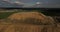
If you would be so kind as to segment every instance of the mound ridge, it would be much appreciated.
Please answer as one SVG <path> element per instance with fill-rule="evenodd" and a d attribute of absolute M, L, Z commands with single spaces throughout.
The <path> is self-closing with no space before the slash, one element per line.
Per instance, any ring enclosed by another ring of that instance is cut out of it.
<path fill-rule="evenodd" d="M 42 24 L 53 24 L 54 22 L 53 18 L 52 17 L 48 17 L 41 13 L 37 12 L 17 12 L 19 13 L 15 13 L 9 16 L 8 19 L 10 19 L 12 21 L 17 20 L 16 23 L 19 22 L 30 23 L 34 23 L 37 24 L 35 23 Z M 18 22 L 18 20 L 19 20 L 19 21 Z"/>

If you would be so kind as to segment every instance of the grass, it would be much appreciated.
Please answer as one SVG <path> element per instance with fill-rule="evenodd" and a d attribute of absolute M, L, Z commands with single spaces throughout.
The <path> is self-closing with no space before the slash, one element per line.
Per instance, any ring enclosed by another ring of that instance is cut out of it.
<path fill-rule="evenodd" d="M 10 15 L 16 12 L 1 12 L 0 15 L 0 19 L 2 19 L 6 18 Z"/>

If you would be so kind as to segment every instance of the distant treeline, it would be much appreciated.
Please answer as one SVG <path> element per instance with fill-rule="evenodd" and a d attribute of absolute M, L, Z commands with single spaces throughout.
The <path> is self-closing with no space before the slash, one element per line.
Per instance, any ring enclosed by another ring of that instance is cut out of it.
<path fill-rule="evenodd" d="M 60 16 L 60 11 L 59 13 L 60 9 L 60 8 L 59 8 L 0 8 L 5 10 L 9 10 L 18 9 L 16 10 L 20 11 L 20 9 L 23 11 L 25 10 L 26 11 L 36 11 L 44 13 L 46 15 L 56 16 Z"/>

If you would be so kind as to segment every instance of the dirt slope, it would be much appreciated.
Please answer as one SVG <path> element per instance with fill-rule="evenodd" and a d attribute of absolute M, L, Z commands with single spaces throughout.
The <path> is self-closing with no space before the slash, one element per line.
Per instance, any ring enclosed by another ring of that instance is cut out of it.
<path fill-rule="evenodd" d="M 30 22 L 43 24 L 50 24 L 54 22 L 55 21 L 51 18 L 53 17 L 48 17 L 41 13 L 35 12 L 22 12 L 18 13 L 15 13 L 8 17 L 8 19 L 13 20 L 17 20 L 16 24 L 17 23 L 19 19 L 19 22 Z"/>
<path fill-rule="evenodd" d="M 20 12 L 20 13 L 15 13 L 11 15 L 6 19 L 6 21 L 9 21 L 7 22 L 8 23 L 8 22 L 14 22 L 12 24 L 0 24 L 0 32 L 60 32 L 60 27 L 59 27 L 60 25 L 58 25 L 58 27 L 55 27 L 54 25 L 48 25 L 48 24 L 53 24 L 54 23 L 54 19 L 52 17 L 49 16 L 46 16 L 43 14 L 42 13 L 38 13 L 38 12 Z M 40 25 L 41 22 L 43 25 Z M 36 24 L 39 24 L 39 25 L 36 25 Z M 44 24 L 47 24 L 47 25 L 44 25 Z M 23 22 L 22 24 L 21 22 Z M 17 23 L 19 23 L 18 25 Z M 35 23 L 35 25 L 33 25 Z M 4 19 L 5 20 L 5 19 Z M 2 21 L 2 20 L 1 21 Z M 14 24 L 13 24 L 14 23 Z M 32 23 L 32 24 L 31 24 Z"/>

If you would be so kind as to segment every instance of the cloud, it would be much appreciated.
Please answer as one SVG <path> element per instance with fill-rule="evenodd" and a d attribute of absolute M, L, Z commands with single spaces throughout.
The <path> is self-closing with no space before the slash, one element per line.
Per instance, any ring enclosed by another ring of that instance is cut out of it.
<path fill-rule="evenodd" d="M 3 0 L 4 1 L 12 4 L 14 3 L 9 0 Z"/>
<path fill-rule="evenodd" d="M 19 4 L 25 4 L 25 3 L 18 1 L 14 1 L 14 3 Z"/>
<path fill-rule="evenodd" d="M 15 3 L 20 5 L 24 5 L 25 3 L 18 1 L 13 1 L 15 2 L 8 0 L 2 0 L 7 2 L 13 4 L 15 4 Z"/>
<path fill-rule="evenodd" d="M 2 0 L 5 1 L 10 1 L 8 0 Z"/>
<path fill-rule="evenodd" d="M 41 2 L 36 2 L 36 4 L 44 4 Z"/>
<path fill-rule="evenodd" d="M 8 0 L 2 0 L 4 1 L 11 2 Z"/>

